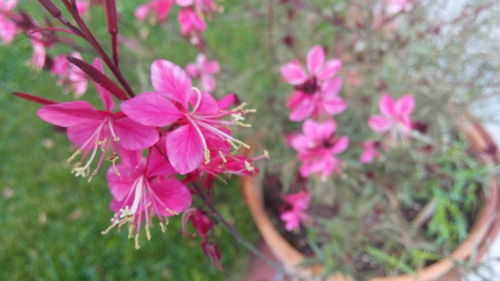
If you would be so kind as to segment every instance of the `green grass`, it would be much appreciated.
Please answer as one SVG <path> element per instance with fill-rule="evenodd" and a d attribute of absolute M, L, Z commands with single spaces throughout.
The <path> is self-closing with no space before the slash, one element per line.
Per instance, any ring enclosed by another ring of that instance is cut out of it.
<path fill-rule="evenodd" d="M 172 219 L 168 231 L 164 234 L 154 228 L 152 241 L 142 242 L 140 250 L 134 250 L 133 241 L 126 239 L 126 233 L 113 231 L 104 237 L 99 233 L 108 226 L 112 213 L 108 208 L 111 197 L 107 189 L 102 171 L 90 184 L 84 179 L 72 177 L 66 160 L 73 150 L 64 134 L 56 133 L 51 126 L 36 118 L 36 111 L 40 106 L 11 96 L 10 91 L 23 91 L 62 101 L 72 100 L 70 96 L 63 96 L 61 90 L 55 86 L 56 79 L 45 72 L 35 72 L 25 64 L 31 55 L 31 44 L 25 36 L 19 35 L 11 46 L 0 46 L 0 106 L 1 142 L 0 187 L 0 280 L 174 280 L 179 281 L 238 280 L 249 254 L 221 229 L 216 229 L 226 271 L 222 273 L 213 268 L 201 251 L 198 240 L 187 240 L 181 237 L 180 217 Z M 254 28 L 250 22 L 242 31 L 224 25 L 225 14 L 220 16 L 224 24 L 217 24 L 208 34 L 209 42 L 221 57 L 222 64 L 227 63 L 229 68 L 244 71 L 252 66 L 252 61 L 245 57 L 257 44 L 253 35 Z M 242 199 L 237 181 L 233 181 L 228 185 L 219 184 L 217 201 L 223 214 L 247 237 L 256 238 L 256 232 Z M 176 36 L 175 15 L 173 26 L 164 31 L 162 27 L 153 27 L 151 31 L 165 36 L 150 36 L 145 42 L 158 53 L 182 65 L 194 59 L 196 52 Z M 135 68 L 126 68 L 126 76 L 130 78 L 135 89 L 147 89 L 148 66 L 154 58 L 144 57 L 142 64 L 135 64 L 134 58 L 129 58 L 130 50 L 124 50 L 124 65 L 135 65 Z M 123 17 L 122 32 L 130 36 L 138 31 L 138 26 L 130 19 L 137 1 L 119 1 Z M 102 38 L 107 38 L 101 8 L 96 6 L 92 11 L 93 26 Z M 43 20 L 42 10 L 36 0 L 25 0 L 19 6 L 25 10 L 35 11 L 39 20 Z M 226 10 L 239 9 L 238 4 L 233 4 Z M 92 86 L 86 95 L 94 96 Z M 231 44 L 225 44 L 227 38 L 231 38 Z M 230 56 L 236 49 L 238 56 Z"/>

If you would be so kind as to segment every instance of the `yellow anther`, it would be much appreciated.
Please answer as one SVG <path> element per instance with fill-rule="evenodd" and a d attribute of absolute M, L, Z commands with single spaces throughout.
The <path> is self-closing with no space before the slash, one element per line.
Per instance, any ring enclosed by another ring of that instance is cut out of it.
<path fill-rule="evenodd" d="M 204 153 L 205 164 L 208 164 L 210 161 L 210 152 L 207 148 L 206 150 L 205 148 Z"/>
<path fill-rule="evenodd" d="M 106 235 L 118 224 L 116 223 L 112 223 L 110 226 L 103 231 L 102 230 L 101 235 Z"/>
<path fill-rule="evenodd" d="M 253 126 L 250 124 L 237 121 L 235 123 L 240 126 L 243 127 L 247 128 L 251 128 Z"/>
<path fill-rule="evenodd" d="M 264 150 L 264 151 L 263 155 L 265 159 L 271 159 L 270 155 L 268 151 L 269 150 Z"/>
<path fill-rule="evenodd" d="M 76 150 L 67 160 L 67 162 L 72 162 L 76 157 L 82 153 L 82 150 L 80 149 Z"/>
<path fill-rule="evenodd" d="M 166 211 L 173 215 L 179 215 L 179 213 L 177 211 L 169 209 L 170 208 L 166 208 Z M 168 221 L 167 222 L 168 224 Z"/>
<path fill-rule="evenodd" d="M 135 244 L 135 248 L 136 250 L 140 249 L 139 236 L 138 232 L 135 236 L 135 240 L 134 238 Z"/>
<path fill-rule="evenodd" d="M 150 234 L 149 226 L 147 226 L 145 227 L 147 239 L 148 241 L 151 240 L 151 232 Z"/>
<path fill-rule="evenodd" d="M 221 158 L 223 162 L 223 163 L 227 163 L 227 160 L 222 152 L 223 151 L 218 151 L 218 153 Z"/>
<path fill-rule="evenodd" d="M 255 169 L 248 161 L 245 161 L 245 167 L 247 171 L 253 172 Z"/>
<path fill-rule="evenodd" d="M 165 224 L 162 223 L 164 222 L 159 222 L 160 227 L 162 232 L 165 233 L 166 232 L 166 228 Z"/>

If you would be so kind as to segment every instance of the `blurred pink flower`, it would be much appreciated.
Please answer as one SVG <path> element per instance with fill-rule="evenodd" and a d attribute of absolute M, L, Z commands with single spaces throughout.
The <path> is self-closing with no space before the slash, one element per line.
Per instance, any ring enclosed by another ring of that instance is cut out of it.
<path fill-rule="evenodd" d="M 249 148 L 246 144 L 233 137 L 231 132 L 228 128 L 229 126 L 240 125 L 244 126 L 242 114 L 244 111 L 241 107 L 236 110 L 227 110 L 221 106 L 228 106 L 226 99 L 222 99 L 220 104 L 209 94 L 192 88 L 191 80 L 185 71 L 180 67 L 166 60 L 157 60 L 151 65 L 151 80 L 156 93 L 144 93 L 122 103 L 122 109 L 127 116 L 139 123 L 148 126 L 162 127 L 176 124 L 175 129 L 167 134 L 166 142 L 168 157 L 174 168 L 181 174 L 189 173 L 198 168 L 204 159 L 205 163 L 209 163 L 211 158 L 216 156 L 213 152 L 221 151 L 224 153 L 228 142 L 235 147 L 243 146 Z M 227 116 L 231 116 L 235 120 L 221 120 Z"/>
<path fill-rule="evenodd" d="M 363 152 L 360 157 L 360 162 L 365 164 L 370 163 L 375 159 L 379 157 L 380 157 L 380 153 L 377 149 L 379 145 L 378 146 L 378 142 L 374 141 L 367 141 L 362 144 L 363 150 Z"/>
<path fill-rule="evenodd" d="M 189 189 L 175 178 L 175 172 L 165 158 L 156 149 L 152 149 L 147 160 L 142 157 L 142 152 L 123 151 L 120 154 L 122 160 L 120 164 L 110 168 L 107 173 L 108 186 L 113 197 L 110 207 L 116 213 L 112 220 L 112 225 L 103 233 L 106 233 L 115 226 L 122 225 L 126 223 L 130 223 L 129 233 L 130 237 L 135 236 L 136 248 L 139 248 L 139 234 L 141 230 L 142 223 L 145 222 L 145 230 L 149 241 L 150 237 L 150 229 L 153 225 L 152 218 L 156 216 L 159 220 L 163 231 L 165 231 L 164 218 L 177 215 L 190 207 L 192 199 Z"/>
<path fill-rule="evenodd" d="M 0 0 L 0 38 L 3 44 L 8 44 L 13 41 L 18 31 L 18 28 L 16 24 L 12 19 L 12 10 L 16 7 L 18 0 Z"/>
<path fill-rule="evenodd" d="M 80 69 L 74 65 L 69 63 L 67 59 L 67 55 L 60 55 L 56 57 L 55 56 L 51 70 L 51 73 L 59 77 L 57 84 L 60 86 L 66 85 L 68 87 L 68 91 L 74 93 L 78 97 L 83 96 L 87 90 L 88 86 L 88 80 L 86 74 Z M 70 56 L 81 60 L 82 58 L 79 52 L 72 52 Z"/>
<path fill-rule="evenodd" d="M 299 228 L 300 224 L 308 221 L 310 216 L 305 212 L 308 208 L 310 203 L 311 197 L 306 190 L 294 194 L 286 195 L 284 198 L 288 206 L 287 211 L 282 212 L 280 216 L 281 220 L 285 223 L 285 228 L 288 232 Z"/>
<path fill-rule="evenodd" d="M 391 16 L 406 10 L 410 9 L 412 5 L 410 0 L 388 0 L 386 4 L 386 12 L 388 16 Z"/>
<path fill-rule="evenodd" d="M 128 150 L 140 150 L 151 146 L 158 141 L 158 132 L 156 128 L 144 126 L 133 121 L 119 112 L 113 113 L 114 102 L 110 93 L 105 89 L 98 87 L 99 97 L 104 106 L 105 110 L 98 110 L 88 102 L 84 101 L 77 101 L 60 103 L 47 105 L 41 108 L 38 112 L 38 116 L 43 120 L 54 125 L 67 128 L 67 135 L 70 141 L 78 147 L 78 150 L 72 155 L 71 160 L 81 154 L 82 154 L 81 160 L 74 165 L 73 172 L 78 176 L 91 176 L 95 175 L 109 152 L 112 154 L 111 159 L 116 158 L 118 149 L 117 145 Z M 102 71 L 102 67 L 100 61 L 96 60 L 94 64 L 98 69 Z M 90 166 L 95 162 L 96 167 L 92 172 Z M 101 152 L 100 157 L 96 156 Z"/>
<path fill-rule="evenodd" d="M 153 14 L 156 20 L 160 22 L 164 22 L 168 18 L 168 14 L 170 9 L 173 4 L 173 0 L 153 0 L 136 8 L 135 12 L 135 16 L 138 21 L 143 21 L 149 16 L 147 15 Z"/>
<path fill-rule="evenodd" d="M 320 46 L 314 46 L 309 51 L 307 55 L 307 70 L 309 74 L 304 70 L 300 62 L 296 60 L 289 62 L 281 67 L 281 75 L 287 82 L 295 87 L 295 91 L 288 101 L 288 106 L 291 111 L 289 118 L 293 121 L 301 121 L 306 119 L 311 116 L 318 116 L 324 113 L 331 114 L 337 114 L 342 112 L 348 107 L 345 102 L 338 94 L 342 86 L 342 79 L 338 77 L 334 77 L 342 67 L 342 61 L 334 59 L 325 61 L 325 56 L 324 49 Z"/>
<path fill-rule="evenodd" d="M 76 3 L 77 9 L 80 15 L 83 16 L 88 12 L 90 4 L 88 1 L 81 0 L 77 0 Z"/>
<path fill-rule="evenodd" d="M 45 44 L 42 40 L 42 37 L 40 33 L 35 33 L 31 35 L 31 40 L 33 51 L 32 58 L 31 56 L 30 63 L 35 69 L 40 70 L 45 66 L 46 58 L 46 48 Z"/>
<path fill-rule="evenodd" d="M 299 159 L 302 163 L 300 170 L 300 174 L 304 177 L 310 176 L 312 174 L 320 174 L 323 179 L 335 172 L 340 172 L 342 161 L 335 156 L 345 151 L 349 144 L 349 139 L 346 135 L 338 138 L 334 137 L 336 129 L 336 125 L 334 120 L 329 120 L 325 122 L 321 123 L 311 120 L 306 120 L 303 125 L 303 133 L 294 136 L 291 140 L 291 145 L 298 153 Z"/>
<path fill-rule="evenodd" d="M 410 116 L 414 109 L 415 103 L 413 95 L 405 95 L 396 100 L 392 97 L 386 94 L 381 97 L 379 104 L 381 115 L 376 115 L 369 118 L 368 125 L 376 132 L 382 133 L 389 132 L 392 139 L 395 140 L 399 136 L 406 138 L 412 129 L 412 121 Z"/>
<path fill-rule="evenodd" d="M 204 32 L 207 26 L 204 20 L 191 8 L 187 7 L 188 8 L 182 8 L 178 15 L 178 20 L 180 27 L 181 31 L 181 35 L 186 36 L 191 36 L 195 37 L 199 34 Z"/>
<path fill-rule="evenodd" d="M 219 72 L 219 63 L 215 60 L 209 61 L 205 54 L 198 54 L 197 58 L 195 62 L 187 65 L 186 69 L 190 76 L 194 78 L 199 77 L 201 78 L 201 88 L 205 91 L 211 92 L 215 90 L 216 86 L 216 81 L 213 75 Z"/>

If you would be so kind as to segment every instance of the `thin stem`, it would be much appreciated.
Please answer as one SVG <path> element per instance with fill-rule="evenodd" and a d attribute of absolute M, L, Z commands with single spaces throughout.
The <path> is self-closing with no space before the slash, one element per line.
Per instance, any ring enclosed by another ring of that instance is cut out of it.
<path fill-rule="evenodd" d="M 120 83 L 124 88 L 128 95 L 131 97 L 136 96 L 126 80 L 123 76 L 121 72 L 118 68 L 109 57 L 102 47 L 96 39 L 88 27 L 80 16 L 78 12 L 68 0 L 62 0 L 68 10 L 78 25 L 82 29 L 83 35 L 84 33 L 86 39 L 89 43 L 102 58 L 105 63 Z"/>
<path fill-rule="evenodd" d="M 228 223 L 211 203 L 210 201 L 203 192 L 197 184 L 193 183 L 192 185 L 196 191 L 198 195 L 204 203 L 210 210 L 216 218 L 223 226 L 237 241 L 258 258 L 260 259 L 273 268 L 279 273 L 291 276 L 290 274 L 286 272 L 284 268 L 279 264 L 272 261 L 268 258 L 254 246 L 251 242 L 246 239 L 233 227 Z"/>

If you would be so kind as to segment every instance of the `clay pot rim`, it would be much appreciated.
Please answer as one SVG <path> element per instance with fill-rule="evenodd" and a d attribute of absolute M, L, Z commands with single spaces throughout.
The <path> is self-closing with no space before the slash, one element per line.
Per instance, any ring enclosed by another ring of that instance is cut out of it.
<path fill-rule="evenodd" d="M 476 218 L 473 226 L 466 240 L 449 256 L 435 263 L 416 271 L 414 275 L 404 275 L 372 278 L 368 281 L 430 281 L 444 276 L 452 270 L 456 262 L 465 261 L 470 258 L 475 258 L 475 262 L 479 261 L 486 252 L 489 239 L 495 238 L 500 229 L 500 219 L 496 219 L 500 212 L 500 189 L 494 177 L 491 181 L 488 196 L 484 196 L 484 200 Z M 254 177 L 242 177 L 241 179 L 244 196 L 254 220 L 263 238 L 276 256 L 287 270 L 305 278 L 312 278 L 322 273 L 322 265 L 317 265 L 306 267 L 300 266 L 305 257 L 296 249 L 285 240 L 274 226 L 266 212 L 263 202 L 262 186 L 258 185 Z M 469 140 L 473 153 L 486 164 L 499 164 L 499 155 L 492 137 L 476 120 L 469 118 L 460 123 L 459 129 L 464 132 Z M 347 281 L 351 279 L 340 274 L 336 274 L 329 277 L 328 281 Z M 494 153 L 486 153 L 493 148 Z"/>

